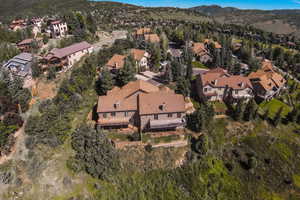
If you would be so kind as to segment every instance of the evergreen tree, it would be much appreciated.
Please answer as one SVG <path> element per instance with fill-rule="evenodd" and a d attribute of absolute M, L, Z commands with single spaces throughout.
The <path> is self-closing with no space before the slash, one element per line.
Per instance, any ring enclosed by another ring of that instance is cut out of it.
<path fill-rule="evenodd" d="M 187 64 L 186 79 L 190 81 L 192 80 L 193 72 L 192 60 L 190 58 L 187 63 Z"/>
<path fill-rule="evenodd" d="M 249 101 L 246 106 L 244 114 L 244 120 L 249 121 L 253 120 L 255 119 L 255 115 L 257 108 L 257 107 L 256 103 L 254 99 L 253 99 Z"/>
<path fill-rule="evenodd" d="M 173 80 L 176 81 L 182 76 L 181 71 L 181 67 L 180 63 L 176 60 L 175 60 L 171 62 L 171 68 Z"/>
<path fill-rule="evenodd" d="M 235 105 L 234 118 L 236 121 L 241 121 L 243 119 L 244 111 L 244 104 L 243 100 L 239 100 L 236 106 Z"/>
<path fill-rule="evenodd" d="M 168 63 L 166 66 L 165 73 L 165 77 L 164 78 L 167 84 L 168 83 L 169 83 L 173 81 L 172 69 L 170 64 Z"/>
<path fill-rule="evenodd" d="M 167 58 L 167 52 L 169 48 L 169 41 L 165 33 L 163 32 L 160 37 L 161 41 L 160 39 L 161 43 L 161 47 L 163 54 L 162 52 L 162 57 L 165 61 Z"/>
<path fill-rule="evenodd" d="M 39 67 L 38 62 L 36 58 L 34 58 L 33 61 L 31 68 L 32 70 L 32 76 L 33 78 L 37 78 L 42 74 L 42 70 L 40 66 Z"/>
<path fill-rule="evenodd" d="M 96 91 L 98 95 L 106 95 L 107 91 L 111 90 L 112 89 L 114 85 L 114 81 L 111 75 L 111 74 L 108 69 L 104 68 L 102 72 L 100 77 L 99 78 L 96 82 Z"/>
<path fill-rule="evenodd" d="M 130 58 L 126 58 L 125 60 L 124 67 L 121 69 L 119 71 L 117 75 L 117 81 L 120 86 L 123 86 L 129 83 L 130 82 L 135 80 L 135 76 L 136 70 L 135 66 Z"/>
<path fill-rule="evenodd" d="M 265 110 L 265 111 L 262 117 L 264 121 L 265 120 L 268 120 L 269 116 L 269 109 Z"/>
<path fill-rule="evenodd" d="M 185 96 L 189 96 L 190 94 L 190 84 L 189 80 L 184 79 L 186 78 L 181 77 L 177 80 L 176 87 L 176 93 L 177 93 L 181 94 Z"/>
<path fill-rule="evenodd" d="M 290 112 L 288 113 L 287 118 L 288 121 L 294 123 L 295 121 L 296 123 L 299 115 L 299 112 L 297 108 L 295 108 Z"/>
<path fill-rule="evenodd" d="M 283 107 L 280 107 L 280 108 L 275 115 L 274 119 L 273 120 L 273 124 L 276 128 L 278 125 L 281 121 L 282 117 L 281 116 L 283 109 Z"/>

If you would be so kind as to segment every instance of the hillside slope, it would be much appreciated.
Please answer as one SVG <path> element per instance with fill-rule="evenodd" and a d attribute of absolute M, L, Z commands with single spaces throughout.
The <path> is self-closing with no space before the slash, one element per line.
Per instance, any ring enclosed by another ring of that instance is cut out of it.
<path fill-rule="evenodd" d="M 292 33 L 300 36 L 300 10 L 272 10 L 268 11 L 262 10 L 243 10 L 235 8 L 229 7 L 222 8 L 222 7 L 215 5 L 211 6 L 204 6 L 194 7 L 190 9 L 213 17 L 219 22 L 224 23 L 238 24 L 241 25 L 247 24 L 248 25 L 252 25 L 258 28 L 262 28 L 267 31 L 272 32 L 279 34 L 290 34 Z"/>

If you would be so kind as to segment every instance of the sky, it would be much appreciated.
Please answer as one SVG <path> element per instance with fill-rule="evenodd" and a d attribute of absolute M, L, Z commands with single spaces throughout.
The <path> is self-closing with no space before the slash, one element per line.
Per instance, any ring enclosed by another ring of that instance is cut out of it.
<path fill-rule="evenodd" d="M 133 4 L 141 6 L 159 7 L 161 6 L 166 7 L 177 7 L 186 8 L 203 5 L 219 5 L 223 7 L 236 7 L 242 9 L 261 9 L 265 10 L 278 9 L 300 9 L 300 0 L 104 0 L 107 1 L 115 1 L 125 3 Z"/>

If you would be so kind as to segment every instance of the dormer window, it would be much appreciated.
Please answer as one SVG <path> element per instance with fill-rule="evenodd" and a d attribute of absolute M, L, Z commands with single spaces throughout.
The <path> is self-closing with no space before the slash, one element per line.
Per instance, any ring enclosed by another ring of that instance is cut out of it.
<path fill-rule="evenodd" d="M 166 106 L 164 102 L 163 104 L 159 105 L 159 110 L 164 111 L 166 108 Z"/>
<path fill-rule="evenodd" d="M 120 102 L 117 102 L 114 104 L 114 108 L 117 109 L 120 107 Z"/>

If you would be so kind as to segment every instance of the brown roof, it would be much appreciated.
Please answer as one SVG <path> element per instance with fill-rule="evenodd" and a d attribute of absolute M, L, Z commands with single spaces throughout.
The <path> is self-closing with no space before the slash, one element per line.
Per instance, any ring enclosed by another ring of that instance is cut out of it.
<path fill-rule="evenodd" d="M 143 35 L 151 32 L 151 29 L 149 28 L 140 28 L 142 29 L 137 29 L 136 31 L 136 35 Z"/>
<path fill-rule="evenodd" d="M 139 97 L 139 115 L 155 114 L 168 113 L 185 112 L 185 101 L 183 96 L 178 94 L 173 93 L 175 92 L 160 91 L 158 92 L 146 94 L 140 94 Z"/>
<path fill-rule="evenodd" d="M 30 44 L 35 40 L 33 39 L 29 38 L 31 39 L 26 39 L 18 43 L 17 45 L 25 45 Z"/>
<path fill-rule="evenodd" d="M 159 88 L 145 81 L 140 80 L 136 80 L 138 81 L 131 82 L 121 88 L 115 88 L 112 90 L 108 92 L 106 96 L 100 96 L 98 101 L 98 105 L 97 112 L 109 112 L 122 111 L 133 110 L 137 110 L 137 97 L 139 93 L 146 93 L 155 92 L 159 91 Z"/>
<path fill-rule="evenodd" d="M 227 71 L 221 68 L 217 68 L 215 69 L 214 69 L 199 75 L 200 77 L 201 75 L 202 85 L 204 86 L 209 85 L 212 87 L 228 87 L 234 89 L 239 89 L 252 88 L 252 85 L 249 79 L 249 78 L 237 75 L 233 76 L 228 74 Z"/>
<path fill-rule="evenodd" d="M 49 54 L 48 54 L 46 58 L 49 59 L 53 58 L 51 57 L 63 58 L 70 55 L 83 50 L 88 49 L 92 47 L 92 45 L 87 42 L 84 41 L 84 42 L 77 43 L 64 48 L 59 49 L 55 48 L 51 50 Z"/>
<path fill-rule="evenodd" d="M 107 62 L 106 66 L 109 67 L 118 69 L 123 68 L 125 61 L 126 56 L 117 54 L 116 54 Z"/>
<path fill-rule="evenodd" d="M 203 53 L 207 53 L 207 51 L 205 47 L 205 44 L 203 43 L 194 43 L 192 49 L 193 53 L 198 55 L 202 55 Z"/>
<path fill-rule="evenodd" d="M 133 57 L 135 60 L 139 61 L 145 56 L 146 52 L 146 51 L 138 49 L 131 49 L 130 53 Z"/>
<path fill-rule="evenodd" d="M 274 71 L 272 62 L 268 60 L 264 60 L 262 63 L 262 68 L 255 72 L 252 72 L 248 77 L 251 81 L 255 82 L 259 82 L 262 87 L 267 91 L 273 89 L 273 87 L 282 87 L 285 85 L 286 81 L 279 73 L 277 73 Z"/>
<path fill-rule="evenodd" d="M 215 47 L 215 48 L 219 49 L 223 47 L 217 42 L 210 39 L 205 39 L 204 42 L 205 44 L 209 44 L 213 43 Z"/>
<path fill-rule="evenodd" d="M 153 43 L 157 43 L 160 42 L 160 39 L 158 35 L 156 34 L 145 34 L 144 36 L 146 41 Z"/>
<path fill-rule="evenodd" d="M 51 24 L 53 25 L 63 23 L 61 20 L 54 20 L 56 21 L 52 21 Z"/>

